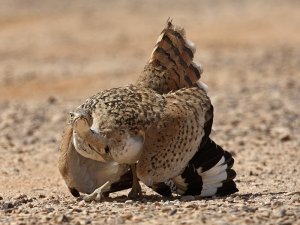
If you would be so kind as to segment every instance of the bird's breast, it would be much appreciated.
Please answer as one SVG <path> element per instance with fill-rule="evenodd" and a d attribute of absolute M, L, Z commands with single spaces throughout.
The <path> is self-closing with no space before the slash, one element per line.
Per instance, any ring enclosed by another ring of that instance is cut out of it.
<path fill-rule="evenodd" d="M 124 146 L 119 149 L 117 148 L 115 152 L 112 152 L 112 155 L 118 163 L 131 164 L 132 164 L 136 163 L 139 159 L 141 155 L 143 147 L 144 142 L 144 138 L 141 136 L 128 136 L 126 140 Z"/>

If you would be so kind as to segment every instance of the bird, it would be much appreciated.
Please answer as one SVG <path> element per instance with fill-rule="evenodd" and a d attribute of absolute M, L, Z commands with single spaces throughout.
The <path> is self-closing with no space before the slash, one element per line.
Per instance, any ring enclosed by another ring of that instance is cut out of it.
<path fill-rule="evenodd" d="M 60 146 L 60 153 L 58 163 L 59 170 L 71 194 L 75 197 L 79 197 L 81 193 L 91 194 L 94 190 L 106 184 L 106 190 L 103 190 L 102 196 L 108 197 L 110 193 L 119 191 L 130 188 L 132 185 L 132 174 L 126 166 L 115 163 L 109 163 L 96 161 L 88 158 L 84 157 L 77 152 L 74 146 L 73 140 L 73 128 L 68 123 L 64 130 L 63 135 Z M 107 185 L 108 179 L 115 181 Z M 96 198 L 97 196 L 93 197 Z"/>
<path fill-rule="evenodd" d="M 231 153 L 215 143 L 210 137 L 213 121 L 214 111 L 213 106 L 207 93 L 207 87 L 200 79 L 203 71 L 201 66 L 193 61 L 196 49 L 194 44 L 187 39 L 183 28 L 173 25 L 172 21 L 168 20 L 167 25 L 161 33 L 147 63 L 135 84 L 104 90 L 92 96 L 70 113 L 70 134 L 73 138 L 72 142 L 76 150 L 82 157 L 102 163 L 114 163 L 123 168 L 131 168 L 132 178 L 132 188 L 128 196 L 134 198 L 142 195 L 139 180 L 158 193 L 164 196 L 169 196 L 173 194 L 186 195 L 197 195 L 205 197 L 216 195 L 228 195 L 238 191 L 234 179 L 237 173 L 232 169 L 234 161 Z M 106 183 L 98 188 L 85 197 L 89 200 L 100 199 L 103 194 L 117 178 L 129 171 L 124 169 L 108 179 Z"/>

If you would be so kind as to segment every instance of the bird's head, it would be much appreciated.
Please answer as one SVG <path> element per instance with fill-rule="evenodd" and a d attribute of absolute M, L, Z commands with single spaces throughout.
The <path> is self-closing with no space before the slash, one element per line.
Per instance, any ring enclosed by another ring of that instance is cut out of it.
<path fill-rule="evenodd" d="M 90 111 L 85 109 L 77 109 L 75 110 L 70 112 L 69 116 L 69 120 L 68 122 L 73 128 L 80 136 L 84 137 L 87 132 L 89 132 L 91 125 L 92 127 L 93 119 Z"/>
<path fill-rule="evenodd" d="M 121 164 L 132 164 L 136 162 L 139 158 L 143 146 L 144 140 L 144 132 L 140 131 L 129 131 L 126 129 L 116 127 L 112 128 L 104 129 L 99 127 L 99 124 L 104 124 L 98 119 L 93 119 L 91 112 L 88 110 L 80 108 L 70 112 L 69 123 L 73 128 L 74 136 L 73 138 L 75 147 L 78 152 L 85 157 L 93 159 L 99 161 L 114 161 Z"/>

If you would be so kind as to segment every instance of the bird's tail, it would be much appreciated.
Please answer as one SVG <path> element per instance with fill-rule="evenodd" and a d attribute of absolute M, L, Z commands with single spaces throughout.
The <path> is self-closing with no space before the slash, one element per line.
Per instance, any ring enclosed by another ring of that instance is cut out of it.
<path fill-rule="evenodd" d="M 182 174 L 165 183 L 171 188 L 171 192 L 183 195 L 197 195 L 207 197 L 216 195 L 221 196 L 228 195 L 237 192 L 238 190 L 234 181 L 236 173 L 232 168 L 234 161 L 233 157 L 229 152 L 222 149 L 222 148 L 209 138 L 206 143 L 202 146 L 191 160 L 188 165 L 185 169 Z"/>
<path fill-rule="evenodd" d="M 158 39 L 149 61 L 145 67 L 143 72 L 139 78 L 137 84 L 146 87 L 151 88 L 162 94 L 163 93 L 167 93 L 171 91 L 175 91 L 181 88 L 187 87 L 198 86 L 206 90 L 206 85 L 198 81 L 200 79 L 202 72 L 201 66 L 193 61 L 194 55 L 196 48 L 193 42 L 186 39 L 184 29 L 173 25 L 171 20 L 168 20 L 166 28 L 161 33 Z"/>
<path fill-rule="evenodd" d="M 234 179 L 236 176 L 236 172 L 232 169 L 234 162 L 232 155 L 227 151 L 223 150 L 221 146 L 217 145 L 213 140 L 209 139 L 206 143 L 197 153 L 192 160 L 192 162 L 195 166 L 197 168 L 197 172 L 201 178 L 203 183 L 201 192 L 201 196 L 206 196 L 217 195 L 222 196 L 231 194 L 237 192 L 238 190 L 234 181 Z"/>

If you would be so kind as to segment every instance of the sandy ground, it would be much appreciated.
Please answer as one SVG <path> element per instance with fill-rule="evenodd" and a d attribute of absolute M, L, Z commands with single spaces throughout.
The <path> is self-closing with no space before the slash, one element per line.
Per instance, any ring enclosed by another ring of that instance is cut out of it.
<path fill-rule="evenodd" d="M 60 223 L 83 224 L 221 224 L 300 224 L 300 102 L 300 39 L 299 30 L 300 24 L 299 1 L 170 1 L 102 1 L 14 1 L 2 0 L 0 4 L 0 204 L 0 224 L 51 224 Z M 89 96 L 101 90 L 134 82 L 149 57 L 157 37 L 168 17 L 174 18 L 174 22 L 186 28 L 188 37 L 196 43 L 198 49 L 196 58 L 204 67 L 203 81 L 209 85 L 209 94 L 215 107 L 214 138 L 220 145 L 234 153 L 236 161 L 237 182 L 240 192 L 229 197 L 208 199 L 184 198 L 165 199 L 148 190 L 139 202 L 126 199 L 127 191 L 115 194 L 105 202 L 88 204 L 70 195 L 57 169 L 58 147 L 68 111 L 74 108 Z"/>

